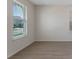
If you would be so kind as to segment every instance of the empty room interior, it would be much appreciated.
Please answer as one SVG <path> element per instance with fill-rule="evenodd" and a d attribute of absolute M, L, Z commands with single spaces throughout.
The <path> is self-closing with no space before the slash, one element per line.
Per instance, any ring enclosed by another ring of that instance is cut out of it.
<path fill-rule="evenodd" d="M 8 0 L 7 3 L 7 58 L 10 59 L 72 59 L 72 0 Z"/>

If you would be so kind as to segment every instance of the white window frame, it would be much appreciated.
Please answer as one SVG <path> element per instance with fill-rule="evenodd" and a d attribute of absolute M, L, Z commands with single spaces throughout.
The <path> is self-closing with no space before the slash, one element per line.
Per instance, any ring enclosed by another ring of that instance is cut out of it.
<path fill-rule="evenodd" d="M 19 39 L 25 36 L 26 34 L 27 36 L 27 24 L 26 26 L 27 20 L 26 18 L 27 14 L 26 16 L 27 9 L 26 11 L 27 7 L 26 9 L 25 5 L 22 4 L 22 3 L 15 0 L 13 2 L 13 4 L 16 3 L 20 5 L 24 8 L 24 22 L 25 20 L 24 27 L 24 33 L 21 35 L 14 37 L 13 35 L 13 38 L 14 40 Z M 13 21 L 14 21 L 14 20 L 13 19 Z M 13 24 L 14 24 L 14 23 L 13 22 Z"/>

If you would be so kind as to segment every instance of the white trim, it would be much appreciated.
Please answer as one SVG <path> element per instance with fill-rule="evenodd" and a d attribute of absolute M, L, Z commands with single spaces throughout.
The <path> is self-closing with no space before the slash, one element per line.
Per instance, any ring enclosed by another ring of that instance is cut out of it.
<path fill-rule="evenodd" d="M 16 3 L 22 6 L 23 8 L 24 6 L 25 5 L 20 2 L 16 0 L 14 0 L 13 3 L 15 2 Z"/>

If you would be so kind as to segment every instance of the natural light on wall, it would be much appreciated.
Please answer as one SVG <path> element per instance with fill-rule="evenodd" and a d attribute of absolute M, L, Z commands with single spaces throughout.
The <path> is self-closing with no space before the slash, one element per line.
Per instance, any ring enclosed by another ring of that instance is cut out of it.
<path fill-rule="evenodd" d="M 14 1 L 13 6 L 13 38 L 16 39 L 23 37 L 24 37 L 27 31 L 26 32 L 27 29 L 27 25 L 26 27 L 27 23 L 27 19 L 25 18 L 26 14 L 24 13 L 26 13 L 26 9 L 24 5 L 21 3 L 17 1 Z"/>

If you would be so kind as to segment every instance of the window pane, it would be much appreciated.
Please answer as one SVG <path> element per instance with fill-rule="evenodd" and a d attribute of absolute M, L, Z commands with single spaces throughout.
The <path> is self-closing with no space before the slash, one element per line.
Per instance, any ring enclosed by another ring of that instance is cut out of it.
<path fill-rule="evenodd" d="M 24 34 L 24 8 L 19 4 L 15 2 L 14 1 L 13 8 L 13 35 L 14 37 L 19 36 Z"/>
<path fill-rule="evenodd" d="M 13 16 L 18 16 L 22 18 L 23 20 L 24 18 L 24 11 L 22 6 L 16 3 L 14 3 L 13 10 Z"/>

